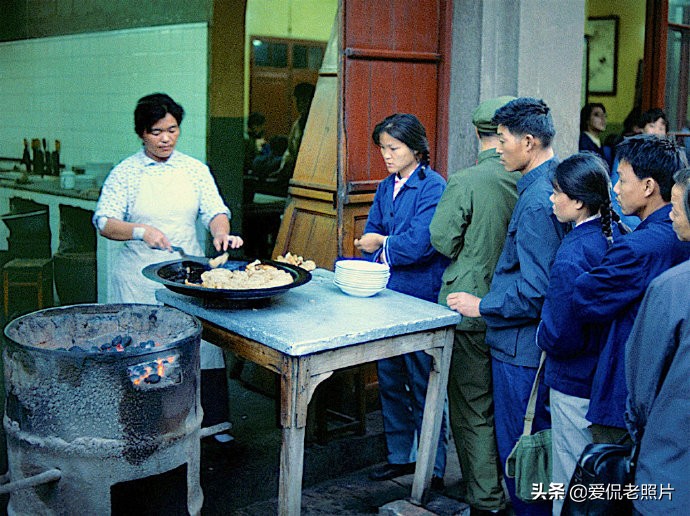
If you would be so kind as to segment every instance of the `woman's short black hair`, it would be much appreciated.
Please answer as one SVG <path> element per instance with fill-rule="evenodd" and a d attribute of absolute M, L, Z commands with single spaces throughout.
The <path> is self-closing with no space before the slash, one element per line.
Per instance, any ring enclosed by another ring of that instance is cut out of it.
<path fill-rule="evenodd" d="M 594 102 L 592 103 L 588 103 L 581 109 L 580 116 L 580 131 L 583 132 L 587 130 L 589 121 L 594 108 L 598 107 L 602 109 L 605 114 L 606 112 L 605 106 L 602 103 Z"/>
<path fill-rule="evenodd" d="M 690 168 L 685 168 L 678 170 L 674 175 L 675 184 L 681 186 L 684 190 L 684 205 L 686 216 L 690 221 Z"/>
<path fill-rule="evenodd" d="M 153 125 L 159 120 L 165 117 L 168 113 L 172 115 L 180 126 L 184 116 L 184 109 L 169 96 L 163 93 L 155 93 L 143 97 L 138 100 L 134 113 L 135 131 L 139 137 L 143 137 L 144 132 L 150 132 Z"/>
<path fill-rule="evenodd" d="M 380 146 L 380 135 L 385 132 L 394 138 L 402 142 L 418 155 L 422 164 L 429 164 L 429 146 L 425 128 L 416 116 L 412 114 L 397 113 L 387 117 L 382 121 L 376 125 L 372 135 L 372 139 L 377 146 Z"/>
<path fill-rule="evenodd" d="M 529 134 L 540 140 L 544 147 L 549 147 L 556 133 L 550 109 L 543 100 L 529 97 L 521 97 L 507 103 L 496 111 L 492 120 L 492 124 L 505 126 L 513 135 L 523 136 Z"/>

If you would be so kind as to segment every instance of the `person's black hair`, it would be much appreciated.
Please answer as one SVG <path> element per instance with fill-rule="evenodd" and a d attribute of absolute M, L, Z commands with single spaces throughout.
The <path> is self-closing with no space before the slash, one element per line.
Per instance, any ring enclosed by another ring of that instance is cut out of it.
<path fill-rule="evenodd" d="M 610 246 L 613 242 L 612 222 L 619 220 L 612 208 L 610 192 L 611 185 L 608 167 L 602 158 L 591 152 L 580 152 L 565 159 L 557 166 L 551 178 L 554 188 L 564 193 L 571 199 L 581 201 L 591 215 L 601 213 L 601 219 L 602 231 Z"/>
<path fill-rule="evenodd" d="M 269 144 L 271 152 L 274 156 L 282 156 L 288 148 L 288 138 L 282 135 L 278 135 L 273 137 L 269 140 Z"/>
<path fill-rule="evenodd" d="M 380 136 L 384 132 L 408 146 L 419 158 L 422 165 L 428 165 L 430 161 L 429 145 L 424 126 L 414 114 L 397 113 L 387 117 L 376 125 L 372 135 L 373 142 L 380 147 Z"/>
<path fill-rule="evenodd" d="M 676 184 L 684 188 L 684 205 L 686 216 L 690 221 L 690 168 L 684 168 L 677 171 L 674 175 L 674 180 Z"/>
<path fill-rule="evenodd" d="M 492 120 L 492 124 L 505 126 L 513 135 L 523 136 L 529 134 L 540 140 L 544 147 L 549 147 L 556 133 L 550 109 L 543 100 L 527 97 L 520 97 L 508 103 L 500 108 L 496 111 Z"/>
<path fill-rule="evenodd" d="M 663 119 L 667 133 L 669 128 L 669 122 L 667 117 L 664 111 L 660 108 L 653 108 L 646 111 L 641 115 L 639 120 L 638 125 L 642 130 L 646 124 L 655 123 L 659 118 Z"/>
<path fill-rule="evenodd" d="M 293 93 L 294 97 L 301 99 L 305 99 L 310 100 L 313 98 L 315 91 L 315 87 L 312 83 L 302 82 L 297 84 L 294 88 Z"/>
<path fill-rule="evenodd" d="M 631 110 L 624 120 L 623 125 L 623 129 L 622 136 L 629 136 L 637 133 L 635 132 L 634 127 L 641 129 L 640 125 L 641 109 L 639 105 L 635 105 Z"/>
<path fill-rule="evenodd" d="M 580 116 L 580 131 L 585 132 L 588 128 L 588 123 L 594 108 L 598 107 L 602 109 L 605 114 L 606 112 L 605 106 L 602 103 L 594 102 L 592 103 L 588 103 L 581 109 Z"/>
<path fill-rule="evenodd" d="M 264 125 L 266 120 L 265 116 L 259 112 L 252 112 L 249 116 L 247 120 L 247 126 L 250 127 L 255 126 L 253 127 Z"/>
<path fill-rule="evenodd" d="M 156 93 L 142 97 L 138 101 L 134 113 L 135 132 L 138 136 L 143 137 L 144 132 L 150 132 L 153 125 L 168 114 L 172 115 L 180 126 L 184 116 L 184 110 L 182 106 L 174 101 L 171 97 L 163 93 Z"/>
<path fill-rule="evenodd" d="M 680 169 L 689 166 L 684 150 L 673 139 L 647 134 L 630 136 L 617 145 L 616 152 L 619 161 L 625 161 L 630 164 L 637 178 L 641 180 L 649 177 L 655 180 L 659 187 L 662 199 L 666 202 L 670 202 L 674 173 Z"/>

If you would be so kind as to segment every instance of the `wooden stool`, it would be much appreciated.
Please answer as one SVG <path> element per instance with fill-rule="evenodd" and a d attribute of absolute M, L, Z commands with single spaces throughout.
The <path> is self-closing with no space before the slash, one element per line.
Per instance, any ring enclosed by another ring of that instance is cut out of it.
<path fill-rule="evenodd" d="M 53 281 L 52 258 L 14 258 L 3 266 L 4 314 L 7 320 L 10 315 L 10 289 L 22 289 L 20 296 L 25 302 L 22 304 L 26 305 L 26 299 L 31 300 L 27 289 L 35 289 L 35 297 L 26 309 L 40 309 L 53 305 Z"/>

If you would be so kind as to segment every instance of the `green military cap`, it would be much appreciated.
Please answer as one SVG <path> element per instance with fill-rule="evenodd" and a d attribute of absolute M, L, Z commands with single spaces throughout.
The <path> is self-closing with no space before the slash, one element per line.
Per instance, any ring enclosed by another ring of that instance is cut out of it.
<path fill-rule="evenodd" d="M 515 99 L 515 97 L 509 96 L 503 96 L 486 100 L 480 103 L 474 111 L 472 117 L 472 123 L 479 131 L 486 132 L 496 132 L 497 128 L 491 121 L 496 111 L 497 110 L 511 101 Z"/>

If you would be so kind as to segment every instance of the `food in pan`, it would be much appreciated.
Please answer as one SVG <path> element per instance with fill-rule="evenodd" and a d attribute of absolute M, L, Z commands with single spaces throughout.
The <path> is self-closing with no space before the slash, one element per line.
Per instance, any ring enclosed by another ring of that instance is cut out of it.
<path fill-rule="evenodd" d="M 214 258 L 209 259 L 209 266 L 212 268 L 216 268 L 221 267 L 226 263 L 227 263 L 229 256 L 228 252 L 226 252 Z"/>
<path fill-rule="evenodd" d="M 288 251 L 285 256 L 279 255 L 276 259 L 276 261 L 290 264 L 298 266 L 307 271 L 311 271 L 316 269 L 316 263 L 312 260 L 306 260 L 301 256 L 294 254 L 292 254 Z"/>
<path fill-rule="evenodd" d="M 245 270 L 232 270 L 221 268 L 214 268 L 201 274 L 202 286 L 206 288 L 217 289 L 235 290 L 250 289 L 262 289 L 287 285 L 294 282 L 292 275 L 285 271 L 270 265 L 262 264 L 258 259 L 245 267 Z M 185 284 L 197 286 L 199 285 L 185 281 Z"/>

